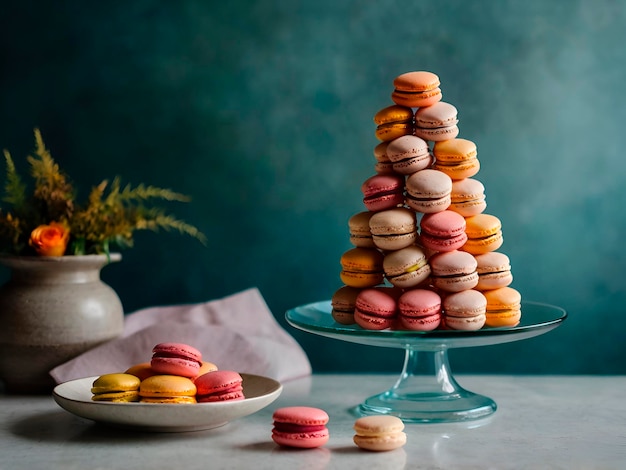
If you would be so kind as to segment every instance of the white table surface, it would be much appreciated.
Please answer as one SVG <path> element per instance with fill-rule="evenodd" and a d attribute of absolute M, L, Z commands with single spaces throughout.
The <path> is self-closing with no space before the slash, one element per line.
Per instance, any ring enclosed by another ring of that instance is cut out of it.
<path fill-rule="evenodd" d="M 268 407 L 254 414 L 212 430 L 182 433 L 150 433 L 110 428 L 75 416 L 60 408 L 50 396 L 22 396 L 0 395 L 0 470 L 23 469 L 90 469 L 209 469 L 385 469 L 626 469 L 626 376 L 456 376 L 460 385 L 472 391 L 490 396 L 498 405 L 497 412 L 485 420 L 450 424 L 406 424 L 408 440 L 404 448 L 390 452 L 374 453 L 359 450 L 352 442 L 354 416 L 349 410 L 369 396 L 387 390 L 397 380 L 395 375 L 317 375 L 285 383 L 282 395 Z M 272 413 L 275 408 L 295 405 L 315 406 L 325 409 L 330 417 L 330 440 L 324 447 L 310 450 L 288 450 L 276 446 L 271 439 Z"/>

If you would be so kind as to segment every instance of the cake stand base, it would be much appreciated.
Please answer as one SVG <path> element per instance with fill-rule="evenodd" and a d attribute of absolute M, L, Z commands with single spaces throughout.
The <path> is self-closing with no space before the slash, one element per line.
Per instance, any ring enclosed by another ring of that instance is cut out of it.
<path fill-rule="evenodd" d="M 363 416 L 381 414 L 394 415 L 406 422 L 428 423 L 457 422 L 484 418 L 495 412 L 497 407 L 492 399 L 463 389 L 455 380 L 451 372 L 446 347 L 431 351 L 420 351 L 407 347 L 402 374 L 393 387 L 382 393 L 368 398 L 355 409 L 356 414 Z"/>

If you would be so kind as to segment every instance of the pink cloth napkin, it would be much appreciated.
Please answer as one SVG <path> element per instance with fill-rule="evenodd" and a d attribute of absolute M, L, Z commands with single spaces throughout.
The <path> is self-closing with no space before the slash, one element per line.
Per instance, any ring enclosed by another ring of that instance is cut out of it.
<path fill-rule="evenodd" d="M 297 342 L 281 327 L 272 314 L 257 288 L 252 288 L 221 299 L 198 304 L 146 308 L 125 316 L 124 332 L 120 337 L 98 346 L 51 370 L 50 374 L 57 383 L 84 377 L 101 375 L 107 373 L 123 371 L 132 365 L 150 361 L 154 345 L 163 342 L 180 342 L 192 345 L 202 352 L 203 360 L 214 363 L 222 370 L 226 369 L 269 377 L 279 381 L 286 381 L 311 374 L 311 365 L 305 353 Z"/>

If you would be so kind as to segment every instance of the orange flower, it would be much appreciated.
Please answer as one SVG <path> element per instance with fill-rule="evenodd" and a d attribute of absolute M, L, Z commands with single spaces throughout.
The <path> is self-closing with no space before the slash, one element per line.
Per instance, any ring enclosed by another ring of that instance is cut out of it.
<path fill-rule="evenodd" d="M 49 225 L 40 225 L 32 231 L 29 242 L 30 246 L 34 248 L 37 253 L 42 256 L 63 256 L 67 246 L 70 234 L 69 230 L 65 225 L 53 222 Z"/>

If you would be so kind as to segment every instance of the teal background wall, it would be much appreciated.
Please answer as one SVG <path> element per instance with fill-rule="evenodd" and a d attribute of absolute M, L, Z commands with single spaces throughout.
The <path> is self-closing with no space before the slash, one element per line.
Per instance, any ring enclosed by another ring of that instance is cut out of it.
<path fill-rule="evenodd" d="M 85 196 L 91 185 L 116 175 L 133 184 L 144 182 L 191 194 L 193 203 L 171 207 L 175 214 L 199 227 L 210 239 L 207 249 L 192 239 L 166 233 L 137 235 L 135 248 L 124 252 L 124 262 L 106 268 L 102 277 L 118 291 L 127 312 L 148 306 L 201 302 L 257 285 L 277 318 L 305 348 L 316 371 L 400 371 L 402 351 L 362 346 L 314 336 L 285 326 L 284 312 L 294 306 L 329 298 L 339 286 L 339 258 L 348 247 L 347 219 L 362 208 L 360 184 L 373 173 L 374 113 L 389 104 L 393 77 L 410 70 L 431 70 L 440 76 L 445 100 L 459 108 L 461 136 L 477 143 L 482 169 L 477 176 L 487 187 L 488 212 L 502 219 L 505 241 L 501 250 L 511 257 L 516 287 L 526 299 L 561 305 L 571 314 L 563 326 L 544 336 L 511 344 L 451 351 L 454 372 L 559 373 L 626 373 L 626 257 L 624 253 L 626 149 L 626 5 L 612 0 L 441 1 L 436 2 L 296 0 L 160 1 L 103 1 L 5 2 L 0 7 L 0 145 L 19 159 L 32 149 L 32 127 L 39 126 L 53 155 Z"/>

